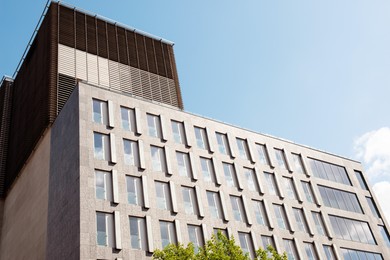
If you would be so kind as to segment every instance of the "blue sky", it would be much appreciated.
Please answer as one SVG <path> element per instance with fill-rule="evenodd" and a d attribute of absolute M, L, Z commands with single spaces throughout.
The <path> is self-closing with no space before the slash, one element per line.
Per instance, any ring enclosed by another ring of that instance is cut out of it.
<path fill-rule="evenodd" d="M 368 1 L 363 0 L 323 1 L 298 0 L 294 1 L 272 1 L 258 0 L 236 1 L 232 0 L 218 1 L 155 1 L 105 1 L 101 0 L 87 1 L 77 1 L 69 0 L 68 3 L 175 42 L 175 54 L 185 107 L 187 111 L 202 115 L 260 132 L 269 134 L 333 153 L 362 161 L 368 173 L 372 174 L 371 184 L 384 183 L 390 191 L 390 149 L 382 146 L 390 141 L 390 14 L 390 2 L 382 0 Z M 0 74 L 12 74 L 47 1 L 19 1 L 1 0 L 1 9 Z M 367 151 L 372 141 L 363 138 L 368 136 L 373 137 L 380 148 Z M 378 159 L 383 167 L 378 170 Z"/>

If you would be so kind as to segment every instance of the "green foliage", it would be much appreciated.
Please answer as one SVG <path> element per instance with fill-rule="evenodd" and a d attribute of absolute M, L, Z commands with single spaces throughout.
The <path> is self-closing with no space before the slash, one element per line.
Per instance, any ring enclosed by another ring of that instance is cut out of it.
<path fill-rule="evenodd" d="M 235 242 L 234 238 L 229 239 L 220 232 L 216 235 L 212 235 L 211 239 L 207 241 L 203 247 L 200 247 L 198 253 L 196 254 L 192 243 L 189 243 L 186 247 L 181 244 L 176 245 L 171 243 L 162 250 L 154 250 L 153 259 L 158 260 L 247 260 L 251 259 L 248 253 L 244 253 L 240 247 Z M 258 249 L 256 252 L 256 260 L 288 260 L 286 253 L 279 255 L 272 246 L 268 246 L 267 249 Z"/>

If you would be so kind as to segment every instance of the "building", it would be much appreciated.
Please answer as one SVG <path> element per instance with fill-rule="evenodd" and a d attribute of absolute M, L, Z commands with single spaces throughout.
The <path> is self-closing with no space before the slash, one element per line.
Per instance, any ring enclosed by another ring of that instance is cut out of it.
<path fill-rule="evenodd" d="M 271 244 L 280 252 L 287 251 L 291 259 L 390 259 L 389 227 L 371 189 L 366 182 L 361 163 L 277 138 L 257 133 L 184 112 L 173 52 L 172 43 L 61 3 L 51 2 L 14 79 L 3 78 L 0 90 L 0 192 L 2 198 L 0 202 L 0 259 L 149 259 L 156 248 L 160 248 L 169 243 L 193 243 L 197 246 L 202 245 L 217 229 L 235 238 L 242 248 L 253 256 L 255 248 Z"/>

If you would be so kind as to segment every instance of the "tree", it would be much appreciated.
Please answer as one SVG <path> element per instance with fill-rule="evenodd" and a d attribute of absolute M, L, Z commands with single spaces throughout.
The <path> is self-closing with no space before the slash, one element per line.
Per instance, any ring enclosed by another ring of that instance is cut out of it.
<path fill-rule="evenodd" d="M 202 247 L 200 247 L 198 253 L 195 253 L 194 247 L 192 243 L 189 243 L 186 247 L 182 244 L 174 245 L 176 244 L 169 244 L 162 250 L 154 250 L 153 259 L 158 260 L 249 260 L 250 258 L 249 254 L 243 252 L 241 248 L 236 244 L 234 238 L 229 239 L 220 232 L 216 234 L 213 234 L 210 240 L 206 241 L 206 244 Z M 258 249 L 256 252 L 256 260 L 288 260 L 286 253 L 280 254 L 270 245 L 265 249 Z"/>

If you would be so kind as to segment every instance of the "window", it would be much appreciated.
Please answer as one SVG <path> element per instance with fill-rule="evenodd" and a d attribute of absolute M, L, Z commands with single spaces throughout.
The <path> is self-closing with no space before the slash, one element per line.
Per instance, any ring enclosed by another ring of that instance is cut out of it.
<path fill-rule="evenodd" d="M 95 170 L 95 182 L 96 194 L 96 198 L 102 200 L 112 201 L 112 180 L 111 173 L 105 171 Z"/>
<path fill-rule="evenodd" d="M 314 203 L 314 199 L 312 198 L 314 198 L 312 189 L 310 183 L 308 182 L 301 181 L 302 186 L 307 202 Z"/>
<path fill-rule="evenodd" d="M 127 186 L 127 193 L 128 203 L 134 205 L 143 206 L 143 197 L 142 186 L 142 182 L 140 177 L 128 176 L 126 176 Z"/>
<path fill-rule="evenodd" d="M 194 215 L 195 214 L 197 215 L 198 213 L 196 204 L 196 196 L 194 188 L 188 187 L 184 187 L 183 185 L 182 189 L 182 193 L 184 205 L 184 207 L 186 214 Z"/>
<path fill-rule="evenodd" d="M 297 252 L 294 241 L 289 239 L 283 239 L 283 241 L 286 253 L 287 253 L 288 260 L 298 260 L 299 258 L 297 254 Z"/>
<path fill-rule="evenodd" d="M 256 148 L 259 160 L 260 163 L 265 165 L 269 165 L 269 160 L 265 145 L 261 144 L 256 144 Z"/>
<path fill-rule="evenodd" d="M 348 260 L 357 260 L 364 259 L 362 260 L 368 259 L 377 260 L 381 260 L 383 259 L 381 255 L 381 254 L 376 253 L 372 252 L 362 251 L 353 249 L 341 248 L 341 252 L 343 256 L 343 259 Z"/>
<path fill-rule="evenodd" d="M 248 189 L 251 191 L 253 191 L 258 192 L 259 190 L 255 173 L 253 169 L 244 168 L 244 174 L 247 184 Z"/>
<path fill-rule="evenodd" d="M 175 142 L 179 144 L 186 144 L 186 142 L 184 128 L 183 122 L 173 121 L 172 119 L 171 123 L 173 135 Z"/>
<path fill-rule="evenodd" d="M 309 158 L 310 165 L 314 176 L 323 179 L 328 180 L 339 183 L 349 185 L 351 185 L 351 183 L 344 167 L 333 164 L 327 162 L 323 162 L 318 160 L 312 159 Z"/>
<path fill-rule="evenodd" d="M 209 148 L 207 138 L 206 129 L 197 127 L 194 127 L 195 135 L 196 139 L 197 147 L 201 149 L 208 150 Z"/>
<path fill-rule="evenodd" d="M 203 238 L 203 234 L 200 226 L 191 225 L 187 225 L 188 233 L 190 242 L 192 242 L 194 247 L 195 253 L 198 253 L 199 249 L 200 246 L 201 248 L 204 244 Z"/>
<path fill-rule="evenodd" d="M 253 200 L 253 205 L 256 219 L 257 223 L 261 225 L 268 226 L 268 224 L 267 220 L 265 216 L 266 216 L 265 212 L 264 205 L 263 201 L 261 201 Z"/>
<path fill-rule="evenodd" d="M 211 159 L 200 157 L 201 168 L 203 177 L 203 180 L 206 182 L 211 182 L 215 183 L 215 176 L 213 164 Z"/>
<path fill-rule="evenodd" d="M 297 196 L 295 188 L 293 183 L 293 179 L 291 178 L 283 177 L 283 181 L 285 190 L 286 192 L 287 198 L 295 200 L 297 199 Z"/>
<path fill-rule="evenodd" d="M 363 213 L 359 202 L 357 198 L 356 194 L 331 188 L 329 187 L 321 186 L 319 185 L 318 187 L 323 201 L 326 206 L 343 210 L 359 213 Z"/>
<path fill-rule="evenodd" d="M 320 236 L 321 235 L 325 236 L 325 228 L 324 224 L 323 219 L 320 212 L 312 212 L 312 216 L 315 224 L 316 226 L 317 232 Z"/>
<path fill-rule="evenodd" d="M 227 231 L 226 229 L 214 228 L 213 227 L 213 232 L 217 239 L 217 236 L 218 232 L 219 232 L 226 237 L 228 237 Z"/>
<path fill-rule="evenodd" d="M 209 208 L 209 211 L 212 217 L 216 219 L 222 219 L 222 208 L 220 198 L 218 192 L 206 191 Z"/>
<path fill-rule="evenodd" d="M 125 130 L 135 133 L 136 131 L 136 126 L 135 113 L 134 109 L 127 108 L 125 107 L 121 107 L 121 118 L 122 128 Z"/>
<path fill-rule="evenodd" d="M 250 257 L 250 259 L 254 259 L 255 256 L 254 251 L 253 245 L 251 239 L 251 235 L 248 233 L 238 232 L 239 240 L 241 248 L 242 249 L 244 254 L 246 254 L 247 253 Z"/>
<path fill-rule="evenodd" d="M 113 214 L 100 212 L 96 212 L 97 230 L 97 244 L 101 246 L 105 246 L 114 247 L 114 225 Z"/>
<path fill-rule="evenodd" d="M 106 161 L 110 160 L 110 153 L 109 142 L 110 144 L 109 136 L 107 135 L 95 132 L 94 133 L 94 155 L 95 159 L 102 160 L 106 160 Z"/>
<path fill-rule="evenodd" d="M 223 163 L 223 167 L 224 171 L 225 179 L 226 182 L 228 187 L 237 187 L 237 180 L 233 165 L 228 163 Z"/>
<path fill-rule="evenodd" d="M 218 146 L 220 153 L 227 155 L 230 155 L 229 145 L 228 144 L 227 136 L 226 134 L 218 133 L 217 131 L 216 135 Z"/>
<path fill-rule="evenodd" d="M 160 117 L 155 115 L 149 114 L 147 114 L 148 136 L 160 138 L 162 137 L 161 128 Z"/>
<path fill-rule="evenodd" d="M 373 237 L 370 229 L 367 222 L 365 222 L 329 215 L 329 218 L 336 237 L 340 239 L 349 240 L 369 244 L 376 244 L 376 243 Z"/>
<path fill-rule="evenodd" d="M 175 244 L 177 243 L 175 228 L 174 224 L 173 222 L 161 221 L 159 222 L 160 226 L 160 232 L 161 238 L 162 248 L 165 248 L 167 245 L 172 243 Z"/>
<path fill-rule="evenodd" d="M 249 155 L 249 150 L 247 141 L 243 139 L 237 138 L 236 139 L 237 145 L 239 153 L 239 156 L 243 159 L 250 160 Z"/>
<path fill-rule="evenodd" d="M 373 198 L 369 197 L 366 197 L 367 202 L 373 215 L 377 218 L 380 218 L 380 215 L 378 210 L 374 202 Z"/>
<path fill-rule="evenodd" d="M 284 209 L 282 205 L 274 204 L 273 203 L 274 210 L 278 225 L 279 228 L 288 230 L 286 215 Z"/>
<path fill-rule="evenodd" d="M 305 170 L 303 164 L 302 158 L 301 155 L 292 153 L 292 157 L 294 165 L 294 168 L 296 172 L 301 174 L 305 174 Z"/>
<path fill-rule="evenodd" d="M 135 141 L 123 139 L 124 153 L 124 163 L 127 165 L 139 167 L 139 156 L 138 143 Z"/>
<path fill-rule="evenodd" d="M 390 247 L 390 237 L 385 227 L 383 226 L 378 226 L 381 234 L 385 243 L 388 246 L 386 247 Z"/>
<path fill-rule="evenodd" d="M 273 240 L 272 236 L 261 235 L 261 246 L 264 250 L 265 249 L 270 245 L 274 248 L 275 248 L 274 240 Z"/>
<path fill-rule="evenodd" d="M 93 99 L 93 122 L 101 124 L 107 125 L 108 121 L 107 102 L 95 99 Z"/>
<path fill-rule="evenodd" d="M 166 163 L 164 149 L 160 147 L 152 146 L 151 147 L 151 154 L 152 166 L 152 170 L 156 172 L 166 172 Z"/>
<path fill-rule="evenodd" d="M 265 179 L 267 184 L 268 190 L 270 194 L 270 195 L 274 195 L 279 196 L 279 192 L 276 186 L 276 182 L 274 174 L 266 172 L 264 172 Z"/>
<path fill-rule="evenodd" d="M 155 181 L 156 194 L 156 198 L 157 206 L 159 209 L 167 210 L 171 210 L 171 202 L 170 191 L 168 183 L 160 182 Z"/>
<path fill-rule="evenodd" d="M 357 178 L 361 188 L 365 190 L 368 190 L 368 187 L 366 182 L 363 176 L 362 172 L 355 170 L 354 173 L 355 171 L 356 178 Z"/>
<path fill-rule="evenodd" d="M 336 260 L 336 259 L 333 249 L 330 245 L 323 245 L 324 252 L 326 256 L 326 259 L 329 260 Z"/>
<path fill-rule="evenodd" d="M 286 156 L 285 158 L 284 150 L 274 148 L 276 159 L 279 167 L 283 169 L 287 169 Z"/>
<path fill-rule="evenodd" d="M 309 243 L 305 242 L 304 245 L 305 250 L 306 254 L 308 260 L 314 260 L 318 259 L 317 255 L 315 251 L 313 243 Z"/>
<path fill-rule="evenodd" d="M 147 249 L 147 244 L 146 235 L 147 237 L 146 230 L 145 219 L 143 218 L 130 216 L 129 219 L 130 232 L 131 244 L 131 248 L 134 249 L 140 249 L 146 251 Z"/>
<path fill-rule="evenodd" d="M 178 167 L 178 171 L 180 176 L 183 176 L 191 178 L 192 176 L 191 170 L 189 157 L 188 153 L 176 152 L 176 155 Z"/>
<path fill-rule="evenodd" d="M 297 227 L 299 231 L 308 233 L 308 228 L 306 218 L 305 219 L 304 213 L 302 209 L 294 208 L 293 209 L 294 215 L 297 225 Z"/>
<path fill-rule="evenodd" d="M 244 214 L 244 210 L 243 203 L 241 197 L 233 196 L 231 194 L 230 198 L 233 212 L 234 217 L 236 221 L 246 222 L 246 219 Z"/>

